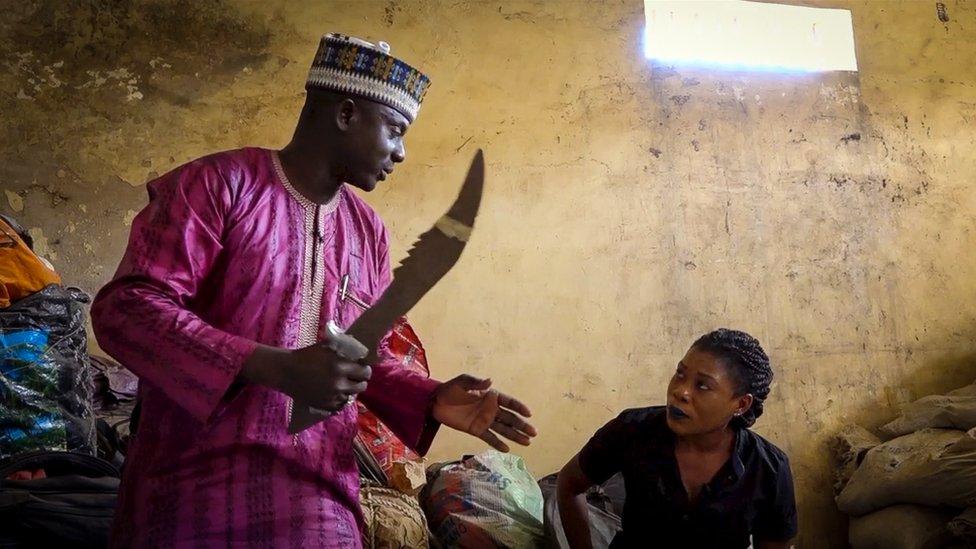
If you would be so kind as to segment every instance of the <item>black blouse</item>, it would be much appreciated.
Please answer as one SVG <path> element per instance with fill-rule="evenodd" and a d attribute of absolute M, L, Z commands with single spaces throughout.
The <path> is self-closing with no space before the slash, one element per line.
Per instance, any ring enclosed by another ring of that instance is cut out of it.
<path fill-rule="evenodd" d="M 797 519 L 792 475 L 787 457 L 779 448 L 748 429 L 738 430 L 732 456 L 709 483 L 703 486 L 697 502 L 691 504 L 684 488 L 674 453 L 674 435 L 667 425 L 665 407 L 658 406 L 626 410 L 599 430 L 580 452 L 579 461 L 584 474 L 594 483 L 602 483 L 618 472 L 623 474 L 626 492 L 621 531 L 611 544 L 612 548 L 682 547 L 745 548 L 752 542 L 789 540 L 797 534 Z"/>

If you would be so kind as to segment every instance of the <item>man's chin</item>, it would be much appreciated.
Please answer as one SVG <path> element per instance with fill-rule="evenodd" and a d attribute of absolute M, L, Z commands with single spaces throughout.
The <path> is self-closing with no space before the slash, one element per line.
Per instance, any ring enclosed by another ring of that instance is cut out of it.
<path fill-rule="evenodd" d="M 347 181 L 347 184 L 364 191 L 369 192 L 373 191 L 378 185 L 378 180 L 375 178 L 365 178 L 357 180 L 351 180 Z"/>

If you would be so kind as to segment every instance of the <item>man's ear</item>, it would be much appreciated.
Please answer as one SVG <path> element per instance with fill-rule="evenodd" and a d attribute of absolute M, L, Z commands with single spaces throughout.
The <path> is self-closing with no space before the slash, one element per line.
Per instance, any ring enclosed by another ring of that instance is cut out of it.
<path fill-rule="evenodd" d="M 359 108 L 355 102 L 350 98 L 344 98 L 339 104 L 336 110 L 336 126 L 340 131 L 344 131 L 348 130 L 359 115 Z"/>

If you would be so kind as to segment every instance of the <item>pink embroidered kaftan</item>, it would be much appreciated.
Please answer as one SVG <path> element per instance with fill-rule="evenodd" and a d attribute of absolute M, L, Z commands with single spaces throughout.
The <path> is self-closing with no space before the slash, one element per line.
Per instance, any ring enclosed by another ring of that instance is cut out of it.
<path fill-rule="evenodd" d="M 99 292 L 92 307 L 93 326 L 101 347 L 140 377 L 141 419 L 125 465 L 113 541 L 115 547 L 217 546 L 355 548 L 360 546 L 357 468 L 352 449 L 357 409 L 356 405 L 295 436 L 287 434 L 290 398 L 276 391 L 239 381 L 238 373 L 257 342 L 285 348 L 300 348 L 322 338 L 329 319 L 346 329 L 361 311 L 354 303 L 337 299 L 340 280 L 349 274 L 349 292 L 371 304 L 391 281 L 386 229 L 374 211 L 344 186 L 329 204 L 318 206 L 301 196 L 286 180 L 275 151 L 250 148 L 204 157 L 179 168 L 148 184 L 150 203 L 133 221 L 128 246 L 114 279 Z M 436 428 L 426 414 L 436 382 L 399 367 L 385 347 L 362 401 L 411 446 L 425 452 Z"/>

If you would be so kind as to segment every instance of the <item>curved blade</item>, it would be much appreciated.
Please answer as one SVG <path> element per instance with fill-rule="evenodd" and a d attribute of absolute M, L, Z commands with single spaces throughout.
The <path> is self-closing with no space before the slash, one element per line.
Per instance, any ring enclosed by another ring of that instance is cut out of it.
<path fill-rule="evenodd" d="M 435 224 L 415 241 L 407 256 L 393 271 L 393 281 L 380 298 L 358 318 L 346 332 L 369 349 L 368 362 L 375 361 L 377 347 L 399 318 L 404 315 L 455 265 L 466 245 L 466 240 L 449 236 Z M 478 213 L 483 191 L 485 170 L 483 154 L 480 148 L 475 154 L 460 192 L 446 215 L 462 226 L 472 228 Z M 301 431 L 321 420 L 322 416 L 311 412 L 306 406 L 295 403 L 289 432 L 293 434 Z"/>
<path fill-rule="evenodd" d="M 467 243 L 447 235 L 435 226 L 424 233 L 415 241 L 407 256 L 393 271 L 393 281 L 381 297 L 353 323 L 346 333 L 351 335 L 370 349 L 370 358 L 375 358 L 376 347 L 389 331 L 397 319 L 407 313 L 456 263 Z M 484 167 L 483 152 L 479 149 L 474 156 L 466 178 L 457 198 L 448 211 L 448 216 L 468 227 L 473 227 L 480 206 L 484 181 Z"/>

